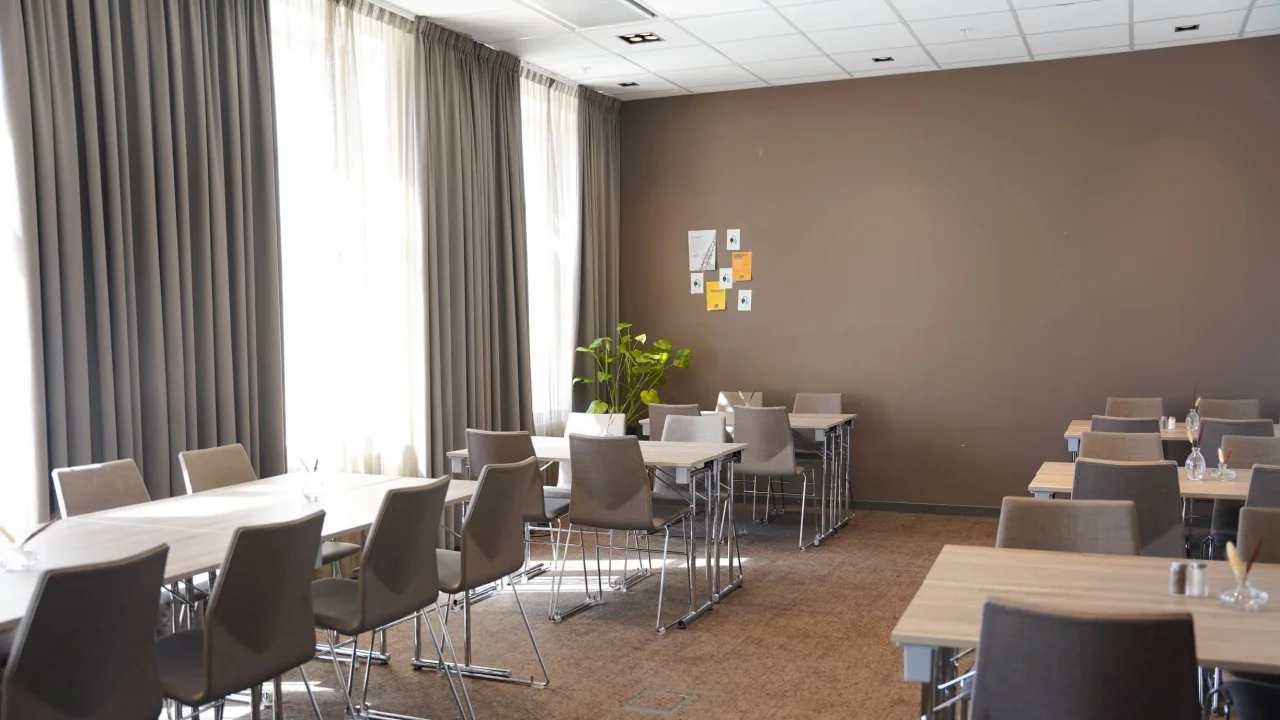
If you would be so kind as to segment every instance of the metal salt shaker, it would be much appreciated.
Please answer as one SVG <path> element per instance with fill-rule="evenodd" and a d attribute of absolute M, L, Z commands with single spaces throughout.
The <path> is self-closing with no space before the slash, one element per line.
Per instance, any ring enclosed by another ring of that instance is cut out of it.
<path fill-rule="evenodd" d="M 1186 595 L 1194 597 L 1207 597 L 1209 593 L 1207 564 L 1203 561 L 1192 561 L 1186 565 L 1187 569 L 1186 574 Z"/>
<path fill-rule="evenodd" d="M 1174 595 L 1185 595 L 1187 591 L 1187 581 L 1188 569 L 1185 563 L 1175 561 L 1171 563 L 1169 579 L 1169 594 Z"/>

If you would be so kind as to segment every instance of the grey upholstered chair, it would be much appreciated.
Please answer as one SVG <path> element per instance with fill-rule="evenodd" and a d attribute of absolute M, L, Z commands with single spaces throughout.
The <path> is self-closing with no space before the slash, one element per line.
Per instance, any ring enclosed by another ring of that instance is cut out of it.
<path fill-rule="evenodd" d="M 1132 418 L 1158 418 L 1164 416 L 1163 398 L 1133 398 L 1109 397 L 1107 400 L 1104 415 L 1109 417 Z"/>
<path fill-rule="evenodd" d="M 727 442 L 726 419 L 724 415 L 672 416 L 667 419 L 661 440 L 668 442 L 712 443 L 722 443 Z M 675 500 L 689 503 L 691 499 L 688 486 L 682 487 L 676 484 L 676 474 L 672 468 L 656 468 L 653 489 L 655 498 Z"/>
<path fill-rule="evenodd" d="M 1160 718 L 1164 720 L 1194 720 L 1199 718 L 1199 699 L 1194 678 L 1198 672 L 1192 616 L 1184 614 L 1115 617 L 1062 614 L 987 602 L 983 611 L 971 720 L 1009 720 L 1021 717 L 1042 720 L 1128 720 L 1132 718 Z"/>
<path fill-rule="evenodd" d="M 1280 508 L 1246 507 L 1239 512 L 1239 546 L 1243 555 L 1247 558 L 1253 551 L 1254 546 L 1259 540 L 1263 540 L 1256 559 L 1257 562 L 1272 563 L 1280 563 Z"/>
<path fill-rule="evenodd" d="M 752 495 L 753 517 L 757 522 L 768 522 L 770 516 L 782 512 L 771 507 L 775 498 L 782 499 L 786 497 L 785 486 L 775 492 L 774 480 L 781 484 L 799 477 L 802 485 L 799 496 L 801 500 L 800 533 L 799 546 L 806 547 L 804 525 L 808 499 L 820 490 L 819 485 L 821 481 L 817 474 L 820 458 L 797 458 L 786 407 L 753 408 L 741 407 L 734 413 L 734 442 L 747 444 L 735 471 L 736 475 L 752 478 L 752 487 L 744 493 Z M 765 495 L 765 514 L 762 520 L 756 515 L 756 499 L 761 495 Z M 762 492 L 758 483 L 763 477 L 767 486 Z"/>
<path fill-rule="evenodd" d="M 459 550 L 436 549 L 440 590 L 450 595 L 463 594 L 464 651 L 465 661 L 459 670 L 464 674 L 494 680 L 492 675 L 474 671 L 471 661 L 470 634 L 472 591 L 511 575 L 522 567 L 525 553 L 524 534 L 524 518 L 529 499 L 543 484 L 536 458 L 531 457 L 518 463 L 490 464 L 483 467 L 459 534 Z M 544 677 L 543 681 L 528 680 L 529 685 L 544 687 L 551 681 L 519 596 L 516 584 L 509 584 Z"/>
<path fill-rule="evenodd" d="M 794 400 L 792 412 L 797 413 L 838 414 L 842 413 L 842 402 L 840 393 L 797 393 Z"/>
<path fill-rule="evenodd" d="M 995 546 L 999 548 L 1010 548 L 1081 553 L 1136 555 L 1140 548 L 1136 506 L 1130 501 L 1077 500 L 1057 501 L 1016 497 L 1004 497 L 1002 505 Z"/>
<path fill-rule="evenodd" d="M 701 412 L 697 404 L 670 405 L 661 404 L 649 404 L 648 409 L 650 423 L 649 438 L 653 440 L 662 440 L 666 418 L 676 416 L 686 416 L 697 417 L 701 416 Z"/>
<path fill-rule="evenodd" d="M 1249 438 L 1276 439 L 1273 422 L 1267 419 L 1226 419 L 1206 418 L 1201 421 L 1200 447 L 1208 466 L 1213 467 L 1217 464 L 1219 447 L 1225 451 L 1227 447 L 1238 446 L 1248 454 L 1259 450 L 1254 447 L 1247 447 L 1248 441 L 1242 446 L 1239 440 Z M 1211 558 L 1219 555 L 1226 542 L 1234 538 L 1242 503 L 1232 500 L 1214 500 L 1210 532 L 1205 541 L 1205 556 Z M 1250 458 L 1240 458 L 1233 453 L 1228 465 L 1238 467 L 1251 467 Z M 1231 442 L 1227 442 L 1227 438 L 1232 438 Z"/>
<path fill-rule="evenodd" d="M 1246 502 L 1246 506 L 1280 508 L 1280 463 L 1269 465 L 1253 465 L 1251 479 Z"/>
<path fill-rule="evenodd" d="M 1260 401 L 1256 399 L 1225 400 L 1221 399 L 1202 399 L 1197 406 L 1197 411 L 1201 418 L 1222 419 L 1235 419 L 1242 420 L 1262 418 Z"/>
<path fill-rule="evenodd" d="M 646 538 L 651 534 L 661 532 L 664 540 L 660 576 L 656 630 L 663 633 L 662 608 L 671 527 L 679 522 L 683 532 L 686 566 L 689 577 L 689 612 L 693 611 L 692 505 L 685 499 L 664 500 L 653 496 L 638 440 L 634 437 L 604 438 L 574 435 L 570 437 L 570 454 L 577 473 L 571 501 L 571 515 L 578 524 L 596 529 L 596 558 L 598 600 L 603 603 L 603 581 L 600 570 L 600 530 L 610 530 L 608 550 L 613 551 L 612 532 L 622 530 L 625 539 L 633 533 Z M 624 558 L 629 551 L 640 551 L 638 538 L 636 548 L 623 546 Z M 627 584 L 625 567 L 621 587 Z"/>
<path fill-rule="evenodd" d="M 180 452 L 179 457 L 188 494 L 218 489 L 254 481 L 259 479 L 243 446 L 238 443 L 206 449 Z M 362 548 L 358 544 L 339 541 L 324 541 L 321 546 L 322 563 L 328 565 L 358 554 Z M 334 564 L 333 575 L 340 576 L 340 568 Z"/>
<path fill-rule="evenodd" d="M 582 413 L 571 413 L 567 422 L 563 436 L 567 438 L 575 434 L 601 436 L 622 436 L 626 434 L 625 416 L 617 413 L 598 414 Z M 572 481 L 572 462 L 560 462 L 558 468 L 557 485 L 544 491 L 547 497 L 566 499 L 570 498 Z"/>
<path fill-rule="evenodd" d="M 1231 719 L 1236 720 L 1273 720 L 1280 717 L 1280 676 L 1251 673 L 1225 673 L 1224 678 L 1224 685 L 1231 700 Z"/>
<path fill-rule="evenodd" d="M 763 406 L 763 393 L 759 391 L 723 391 L 718 394 L 716 412 L 729 412 L 740 406 L 759 407 Z"/>
<path fill-rule="evenodd" d="M 414 617 L 416 644 L 421 645 L 420 623 L 425 621 L 432 635 L 438 659 L 445 672 L 456 703 L 463 717 L 468 716 L 443 655 L 442 646 L 424 609 L 437 606 L 440 585 L 436 553 L 438 532 L 450 480 L 446 477 L 388 491 L 384 497 L 360 559 L 358 579 L 328 578 L 315 580 L 311 586 L 315 625 L 330 633 L 352 637 L 358 650 L 360 633 L 370 633 L 370 648 L 375 631 L 407 617 Z M 354 706 L 349 688 L 353 686 L 354 665 L 350 676 L 344 677 L 336 657 L 335 638 L 329 637 L 329 653 L 348 709 L 355 718 L 357 709 L 366 713 L 369 675 L 367 663 L 360 703 Z"/>
<path fill-rule="evenodd" d="M 316 564 L 324 514 L 323 510 L 289 522 L 237 528 L 227 552 L 205 616 L 204 626 L 158 639 L 161 685 L 166 696 L 178 703 L 179 717 L 183 706 L 199 707 L 222 699 L 249 688 L 254 720 L 258 720 L 262 684 L 298 667 L 306 686 L 306 675 L 301 666 L 315 656 L 315 631 L 311 583 Z M 320 717 L 312 697 L 313 711 Z"/>
<path fill-rule="evenodd" d="M 1160 461 L 1165 459 L 1162 439 L 1158 433 L 1131 433 L 1086 431 L 1081 434 L 1079 457 L 1093 459 L 1144 462 Z"/>
<path fill-rule="evenodd" d="M 1230 465 L 1239 468 L 1249 468 L 1255 465 L 1280 465 L 1280 437 L 1252 436 L 1229 436 L 1222 437 L 1221 446 L 1226 451 L 1231 451 Z"/>
<path fill-rule="evenodd" d="M 147 488 L 135 462 L 130 458 L 115 461 L 53 470 L 52 477 L 61 517 L 68 517 L 149 502 L 150 498 Z"/>
<path fill-rule="evenodd" d="M 1113 417 L 1102 415 L 1094 415 L 1091 420 L 1090 430 L 1096 432 L 1123 433 L 1154 433 L 1159 434 L 1161 430 L 1159 417 L 1141 418 Z"/>
<path fill-rule="evenodd" d="M 1140 541 L 1140 555 L 1185 558 L 1187 541 L 1182 520 L 1180 486 L 1176 464 L 1171 461 L 1151 462 L 1127 462 L 1081 459 L 1076 462 L 1072 497 L 1076 500 L 1128 500 L 1133 502 L 1137 512 Z"/>
<path fill-rule="evenodd" d="M 163 583 L 168 547 L 163 545 L 131 557 L 101 563 L 47 570 L 41 575 L 30 606 L 16 632 L 14 646 L 0 676 L 0 720 L 147 719 L 159 716 L 163 704 L 157 664 L 155 633 L 156 594 Z"/>

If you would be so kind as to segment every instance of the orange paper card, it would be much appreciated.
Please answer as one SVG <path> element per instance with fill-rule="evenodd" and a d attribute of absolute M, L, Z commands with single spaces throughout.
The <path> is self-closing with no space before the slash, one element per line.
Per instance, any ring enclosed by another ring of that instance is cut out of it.
<path fill-rule="evenodd" d="M 733 278 L 734 282 L 745 281 L 751 280 L 752 276 L 752 253 L 749 251 L 732 252 L 732 264 Z"/>

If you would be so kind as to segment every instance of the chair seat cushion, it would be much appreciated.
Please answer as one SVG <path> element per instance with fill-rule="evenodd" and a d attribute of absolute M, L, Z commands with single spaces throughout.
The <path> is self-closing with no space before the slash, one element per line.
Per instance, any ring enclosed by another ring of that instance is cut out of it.
<path fill-rule="evenodd" d="M 195 706 L 211 700 L 204 685 L 203 650 L 203 630 L 196 629 L 183 631 L 157 639 L 157 654 L 161 688 L 165 696 L 175 699 L 184 704 Z"/>
<path fill-rule="evenodd" d="M 461 552 L 443 549 L 436 549 L 437 557 L 438 573 L 441 591 L 450 594 L 462 591 Z"/>
<path fill-rule="evenodd" d="M 316 626 L 324 629 L 335 630 L 346 635 L 353 635 L 371 629 L 359 627 L 359 581 L 335 578 L 324 578 L 312 582 L 312 600 Z"/>
<path fill-rule="evenodd" d="M 326 541 L 321 544 L 321 551 L 322 564 L 330 564 L 337 561 L 360 553 L 363 549 L 360 545 L 352 543 L 336 541 Z"/>
<path fill-rule="evenodd" d="M 536 520 L 539 522 L 548 522 L 553 521 L 567 514 L 569 509 L 569 500 L 566 498 L 562 499 L 558 498 L 544 497 L 544 516 Z M 528 517 L 525 521 L 532 521 Z"/>
<path fill-rule="evenodd" d="M 544 499 L 560 499 L 567 500 L 570 498 L 571 492 L 570 488 L 554 486 L 547 486 L 543 488 Z"/>
<path fill-rule="evenodd" d="M 659 529 L 687 514 L 691 510 L 688 502 L 655 497 L 652 501 L 653 513 L 653 529 Z"/>

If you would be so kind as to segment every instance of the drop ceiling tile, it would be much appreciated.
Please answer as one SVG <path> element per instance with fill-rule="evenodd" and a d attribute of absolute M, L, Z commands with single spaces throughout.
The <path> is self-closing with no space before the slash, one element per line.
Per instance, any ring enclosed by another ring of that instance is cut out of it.
<path fill-rule="evenodd" d="M 610 94 L 621 95 L 662 90 L 675 90 L 679 89 L 674 83 L 651 74 L 642 73 L 638 74 L 610 77 L 595 78 L 581 81 L 581 84 Z M 639 84 L 632 87 L 621 87 L 619 83 L 634 82 Z"/>
<path fill-rule="evenodd" d="M 730 83 L 717 85 L 701 86 L 693 89 L 694 93 L 702 94 L 740 90 L 767 87 L 767 84 L 761 81 L 749 81 L 748 82 Z"/>
<path fill-rule="evenodd" d="M 1242 26 L 1246 11 L 1238 11 L 1208 14 L 1204 15 L 1169 18 L 1144 22 L 1135 22 L 1133 27 L 1134 44 L 1148 44 L 1158 42 L 1191 42 L 1203 37 L 1211 37 L 1238 33 Z M 1196 31 L 1175 32 L 1176 27 L 1197 24 L 1201 26 Z"/>
<path fill-rule="evenodd" d="M 1252 12 L 1245 28 L 1247 33 L 1280 29 L 1280 5 L 1273 5 L 1264 7 L 1255 7 Z"/>
<path fill-rule="evenodd" d="M 732 64 L 731 60 L 710 47 L 704 45 L 661 49 L 630 53 L 625 58 L 645 69 L 660 74 L 666 71 L 692 69 Z"/>
<path fill-rule="evenodd" d="M 700 40 L 674 23 L 655 19 L 646 21 L 595 29 L 578 31 L 576 34 L 593 42 L 612 52 L 625 53 L 651 50 L 660 47 L 664 49 L 702 44 Z M 651 31 L 663 39 L 661 43 L 634 45 L 622 40 L 617 36 Z"/>
<path fill-rule="evenodd" d="M 1063 52 L 1045 53 L 1036 53 L 1037 60 L 1043 60 L 1060 59 L 1098 55 L 1111 54 L 1128 51 L 1129 47 L 1126 40 L 1126 44 L 1113 47 Z"/>
<path fill-rule="evenodd" d="M 806 32 L 891 23 L 898 22 L 898 17 L 884 0 L 830 0 L 822 2 L 816 2 L 783 7 L 779 10 L 799 29 Z"/>
<path fill-rule="evenodd" d="M 1025 62 L 1030 59 L 1025 57 L 1017 57 L 949 63 L 943 63 L 943 70 L 983 67 Z"/>
<path fill-rule="evenodd" d="M 1013 7 L 1020 10 L 1024 9 L 1044 7 L 1058 5 L 1062 5 L 1067 2 L 1072 2 L 1073 0 L 1012 0 Z M 1083 2 L 1088 0 L 1074 0 L 1076 2 Z M 1125 0 L 1126 4 L 1129 1 Z"/>
<path fill-rule="evenodd" d="M 1184 39 L 1176 39 L 1171 41 L 1167 41 L 1150 43 L 1135 43 L 1135 50 L 1146 50 L 1178 46 L 1211 43 L 1228 41 L 1237 39 L 1238 34 L 1234 33 L 1229 35 L 1207 36 L 1202 36 Z"/>
<path fill-rule="evenodd" d="M 1250 5 L 1249 0 L 1134 0 L 1134 22 L 1163 18 L 1172 18 L 1234 10 L 1244 10 Z"/>
<path fill-rule="evenodd" d="M 569 80 L 584 82 L 589 79 L 602 77 L 606 78 L 624 75 L 641 74 L 645 70 L 621 56 L 615 55 L 597 55 L 593 57 L 561 59 L 541 59 L 536 64 Z"/>
<path fill-rule="evenodd" d="M 820 55 L 822 51 L 803 35 L 794 34 L 765 38 L 717 43 L 714 47 L 736 62 L 742 63 L 767 61 Z"/>
<path fill-rule="evenodd" d="M 762 0 L 643 0 L 643 4 L 662 15 L 671 18 L 682 18 L 765 8 L 769 6 Z"/>
<path fill-rule="evenodd" d="M 1027 35 L 1027 39 L 1032 51 L 1039 57 L 1046 54 L 1073 52 L 1129 45 L 1129 24 L 1102 27 L 1081 29 Z"/>
<path fill-rule="evenodd" d="M 569 29 L 527 8 L 513 5 L 510 9 L 439 18 L 438 23 L 456 31 L 469 35 L 475 40 L 485 43 L 504 41 L 569 32 Z"/>
<path fill-rule="evenodd" d="M 965 42 L 940 44 L 928 46 L 935 59 L 941 64 L 965 63 L 1010 58 L 1028 58 L 1021 36 Z"/>
<path fill-rule="evenodd" d="M 561 59 L 596 56 L 603 54 L 602 49 L 597 45 L 576 34 L 568 33 L 494 43 L 494 47 L 526 60 L 535 61 L 546 59 Z"/>
<path fill-rule="evenodd" d="M 781 35 L 794 34 L 795 29 L 773 9 L 766 9 L 718 15 L 687 18 L 680 21 L 681 26 L 695 35 L 710 43 L 722 42 Z"/>
<path fill-rule="evenodd" d="M 879 69 L 859 72 L 854 74 L 856 78 L 868 78 L 892 75 L 911 74 L 929 72 L 938 69 L 932 65 L 927 66 L 905 67 L 889 69 Z"/>
<path fill-rule="evenodd" d="M 977 14 L 1002 11 L 1008 11 L 1007 0 L 893 0 L 894 4 L 905 20 L 909 21 Z"/>
<path fill-rule="evenodd" d="M 450 16 L 509 9 L 517 4 L 513 0 L 398 0 L 395 4 L 415 14 L 433 18 L 441 18 Z"/>
<path fill-rule="evenodd" d="M 842 80 L 847 80 L 850 76 L 846 73 L 842 73 L 836 74 L 789 78 L 768 81 L 770 85 L 777 86 L 823 82 Z"/>
<path fill-rule="evenodd" d="M 921 43 L 927 45 L 1015 36 L 1019 34 L 1017 25 L 1011 12 L 1006 11 L 987 14 L 917 21 L 909 22 L 910 27 L 915 32 Z"/>
<path fill-rule="evenodd" d="M 1080 2 L 1072 4 L 1059 4 L 1018 11 L 1018 17 L 1024 32 L 1029 34 L 1036 33 L 1053 32 L 1112 25 L 1129 24 L 1129 5 L 1127 0 L 1095 0 L 1091 2 Z"/>
<path fill-rule="evenodd" d="M 864 71 L 895 69 L 902 67 L 933 66 L 933 62 L 921 47 L 917 46 L 906 47 L 832 55 L 832 59 L 839 63 L 844 68 L 856 74 L 860 74 Z M 875 62 L 875 58 L 892 57 L 892 61 L 882 62 Z"/>
<path fill-rule="evenodd" d="M 618 95 L 619 98 L 625 101 L 632 101 L 691 94 L 689 91 L 681 89 L 673 89 L 671 90 L 663 90 L 633 93 L 629 93 Z"/>
<path fill-rule="evenodd" d="M 769 81 L 790 78 L 840 73 L 841 68 L 825 56 L 817 57 L 789 59 L 747 64 L 744 68 L 763 79 Z"/>
<path fill-rule="evenodd" d="M 900 23 L 858 28 L 852 28 L 810 33 L 809 36 L 820 48 L 829 53 L 840 53 L 900 47 L 917 44 L 916 39 L 904 24 Z"/>
<path fill-rule="evenodd" d="M 702 87 L 756 81 L 757 79 L 743 68 L 736 66 L 724 66 L 720 67 L 677 71 L 663 73 L 664 77 L 674 83 L 690 89 Z"/>
<path fill-rule="evenodd" d="M 1247 38 L 1254 37 L 1259 37 L 1280 34 L 1280 28 L 1277 29 L 1247 32 L 1243 36 Z"/>

